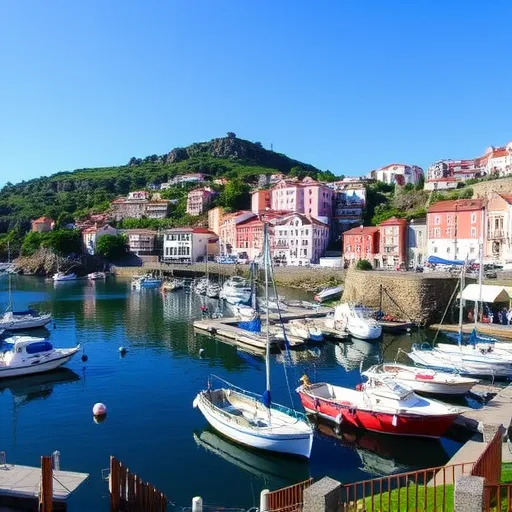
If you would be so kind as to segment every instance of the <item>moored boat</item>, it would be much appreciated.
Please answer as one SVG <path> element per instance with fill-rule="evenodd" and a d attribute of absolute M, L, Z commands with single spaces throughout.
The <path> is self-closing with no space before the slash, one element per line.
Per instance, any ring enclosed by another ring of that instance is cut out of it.
<path fill-rule="evenodd" d="M 89 273 L 87 277 L 88 277 L 89 280 L 101 280 L 106 278 L 106 273 L 104 272 L 91 272 L 93 273 Z"/>
<path fill-rule="evenodd" d="M 314 323 L 309 320 L 305 319 L 298 319 L 296 320 L 292 320 L 288 322 L 288 328 L 291 335 L 303 338 L 307 341 L 317 343 L 323 341 L 323 333 Z"/>
<path fill-rule="evenodd" d="M 252 293 L 252 289 L 249 282 L 245 279 L 239 276 L 233 276 L 225 282 L 222 288 L 219 296 L 224 299 L 230 304 L 235 305 L 248 303 L 250 301 Z"/>
<path fill-rule="evenodd" d="M 297 389 L 303 405 L 307 412 L 340 424 L 344 422 L 366 430 L 396 435 L 438 438 L 442 436 L 461 412 L 442 403 L 416 395 L 410 388 L 405 388 L 388 377 L 373 377 L 365 384 L 356 389 L 351 389 L 324 383 L 311 384 L 305 375 L 302 379 L 303 384 Z"/>
<path fill-rule="evenodd" d="M 376 377 L 384 375 L 389 377 L 399 384 L 410 388 L 414 391 L 423 393 L 447 395 L 463 395 L 469 392 L 471 388 L 479 382 L 478 380 L 461 376 L 457 374 L 438 372 L 434 370 L 424 369 L 393 363 L 395 364 L 388 364 L 374 365 L 362 373 L 363 376 L 370 378 Z"/>
<path fill-rule="evenodd" d="M 314 300 L 321 303 L 325 301 L 332 300 L 340 298 L 342 294 L 344 289 L 343 284 L 338 286 L 330 287 L 325 288 L 318 293 L 314 296 Z"/>
<path fill-rule="evenodd" d="M 0 319 L 0 329 L 7 330 L 19 330 L 43 327 L 52 321 L 51 314 L 42 314 L 32 309 L 21 311 L 7 311 Z"/>
<path fill-rule="evenodd" d="M 210 298 L 218 298 L 221 290 L 221 288 L 219 284 L 211 282 L 209 282 L 206 289 L 206 296 Z"/>
<path fill-rule="evenodd" d="M 61 366 L 68 362 L 76 353 L 80 348 L 80 344 L 76 347 L 63 349 L 59 348 L 54 348 L 50 342 L 44 338 L 37 338 L 26 336 L 15 336 L 4 340 L 9 349 L 0 353 L 0 378 L 15 377 L 34 374 L 52 370 Z"/>
<path fill-rule="evenodd" d="M 171 280 L 167 280 L 163 281 L 161 288 L 161 291 L 165 293 L 166 292 L 170 292 L 183 288 L 184 285 L 182 280 L 177 279 L 169 279 Z"/>
<path fill-rule="evenodd" d="M 138 276 L 132 279 L 132 288 L 139 290 L 143 288 L 156 288 L 160 287 L 162 283 L 162 279 L 156 278 L 149 276 Z"/>
<path fill-rule="evenodd" d="M 65 272 L 61 272 L 59 271 L 52 276 L 53 281 L 56 282 L 60 282 L 73 281 L 78 279 L 77 275 L 74 273 L 70 273 L 66 274 Z"/>
<path fill-rule="evenodd" d="M 334 315 L 325 319 L 325 325 L 330 329 L 337 330 L 341 332 L 346 331 L 350 336 L 365 340 L 375 340 L 380 338 L 382 334 L 382 328 L 375 319 L 371 318 L 370 314 L 365 308 L 351 305 L 347 303 L 344 303 L 335 307 Z"/>

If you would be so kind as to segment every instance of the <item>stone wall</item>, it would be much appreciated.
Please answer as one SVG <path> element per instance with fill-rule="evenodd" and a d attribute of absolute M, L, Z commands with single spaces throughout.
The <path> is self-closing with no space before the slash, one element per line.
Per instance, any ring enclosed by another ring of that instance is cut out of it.
<path fill-rule="evenodd" d="M 509 194 L 512 193 L 512 178 L 510 177 L 493 180 L 485 181 L 471 185 L 474 192 L 473 197 L 486 197 L 489 193 L 494 192 Z"/>
<path fill-rule="evenodd" d="M 378 308 L 380 304 L 380 286 L 389 293 L 394 302 L 383 292 L 382 308 L 385 313 L 406 320 L 411 320 L 420 324 L 427 324 L 440 321 L 455 288 L 458 280 L 445 275 L 425 274 L 418 274 L 407 272 L 361 271 L 350 269 L 346 276 L 344 293 L 341 300 L 353 303 L 360 303 L 370 307 Z"/>
<path fill-rule="evenodd" d="M 276 283 L 281 286 L 304 289 L 308 291 L 315 292 L 325 287 L 343 283 L 345 277 L 346 271 L 341 269 L 313 267 L 289 267 L 276 267 L 274 271 Z M 193 277 L 205 275 L 206 270 L 206 266 L 203 262 L 189 265 L 169 265 L 150 262 L 144 262 L 142 267 L 128 267 L 116 266 L 116 274 L 127 276 L 131 276 L 148 271 L 171 273 L 179 277 Z M 214 276 L 249 275 L 249 267 L 246 265 L 228 265 L 212 263 L 208 265 L 210 274 Z"/>

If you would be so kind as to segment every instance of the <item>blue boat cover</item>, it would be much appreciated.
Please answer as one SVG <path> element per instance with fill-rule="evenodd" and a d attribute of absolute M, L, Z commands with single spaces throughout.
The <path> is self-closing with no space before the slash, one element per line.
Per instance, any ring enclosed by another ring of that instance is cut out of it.
<path fill-rule="evenodd" d="M 239 322 L 238 325 L 239 328 L 252 332 L 261 332 L 261 321 L 259 317 L 252 320 L 248 321 Z"/>
<path fill-rule="evenodd" d="M 26 352 L 29 354 L 36 354 L 41 352 L 45 352 L 50 350 L 53 348 L 51 343 L 47 341 L 42 341 L 40 342 L 35 342 L 30 344 L 26 346 Z"/>
<path fill-rule="evenodd" d="M 434 256 L 430 256 L 427 261 L 431 264 L 452 265 L 456 265 L 463 266 L 465 262 L 461 260 L 448 260 Z"/>

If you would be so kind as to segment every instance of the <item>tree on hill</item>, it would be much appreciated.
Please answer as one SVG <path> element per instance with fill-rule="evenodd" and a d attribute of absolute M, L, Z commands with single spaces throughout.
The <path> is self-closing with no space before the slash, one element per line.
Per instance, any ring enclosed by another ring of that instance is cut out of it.
<path fill-rule="evenodd" d="M 236 134 L 233 132 L 227 132 L 227 138 L 236 138 Z"/>
<path fill-rule="evenodd" d="M 122 235 L 109 235 L 105 234 L 98 238 L 96 245 L 96 253 L 101 256 L 102 256 L 108 260 L 117 259 L 122 257 L 126 254 L 127 250 L 127 243 L 126 236 Z"/>
<path fill-rule="evenodd" d="M 227 183 L 217 202 L 221 206 L 228 209 L 237 210 L 247 209 L 250 203 L 249 185 L 238 178 L 234 178 Z"/>

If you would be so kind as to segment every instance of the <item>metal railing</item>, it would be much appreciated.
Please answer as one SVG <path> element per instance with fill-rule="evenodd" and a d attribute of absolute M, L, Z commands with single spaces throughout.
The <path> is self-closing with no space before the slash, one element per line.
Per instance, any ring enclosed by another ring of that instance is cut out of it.
<path fill-rule="evenodd" d="M 268 512 L 293 512 L 302 510 L 304 490 L 312 484 L 313 480 L 312 478 L 288 487 L 269 492 L 267 496 L 267 506 Z"/>
<path fill-rule="evenodd" d="M 502 451 L 503 437 L 501 431 L 497 431 L 495 435 L 478 459 L 471 472 L 471 476 L 477 476 L 484 477 L 487 484 L 499 484 L 501 477 Z"/>
<path fill-rule="evenodd" d="M 453 485 L 458 476 L 470 474 L 474 463 L 461 463 L 448 466 L 444 466 L 397 474 L 375 479 L 346 484 L 342 488 L 341 503 L 343 512 L 362 510 L 366 512 L 380 512 L 392 510 L 398 512 L 415 512 L 430 510 L 441 512 L 451 510 L 453 502 Z"/>
<path fill-rule="evenodd" d="M 512 509 L 512 484 L 491 484 L 485 486 L 484 505 L 484 512 L 510 512 Z"/>

